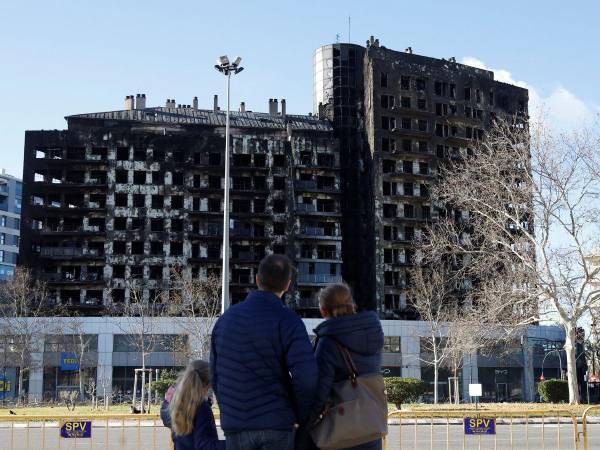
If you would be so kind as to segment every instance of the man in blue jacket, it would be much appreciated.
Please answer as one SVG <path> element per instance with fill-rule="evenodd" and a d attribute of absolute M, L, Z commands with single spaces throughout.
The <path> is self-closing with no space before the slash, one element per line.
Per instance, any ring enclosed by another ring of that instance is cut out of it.
<path fill-rule="evenodd" d="M 259 290 L 251 292 L 244 301 L 229 308 L 215 324 L 212 335 L 211 352 L 211 366 L 212 386 L 219 404 L 221 425 L 226 436 L 227 450 L 292 450 L 294 446 L 294 430 L 297 425 L 303 426 L 309 418 L 317 385 L 318 370 L 307 331 L 301 319 L 284 305 L 281 298 L 290 287 L 293 269 L 288 258 L 281 255 L 269 255 L 261 261 L 256 279 Z"/>

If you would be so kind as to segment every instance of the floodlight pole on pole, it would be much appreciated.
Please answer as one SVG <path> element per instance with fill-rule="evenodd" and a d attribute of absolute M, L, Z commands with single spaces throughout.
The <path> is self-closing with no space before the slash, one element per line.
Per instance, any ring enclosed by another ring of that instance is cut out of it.
<path fill-rule="evenodd" d="M 222 260 L 222 277 L 221 314 L 225 312 L 229 305 L 229 238 L 230 222 L 229 218 L 230 176 L 230 149 L 230 84 L 231 74 L 237 74 L 244 69 L 239 65 L 242 59 L 238 56 L 232 64 L 226 56 L 221 56 L 215 66 L 216 69 L 227 77 L 227 102 L 226 119 L 225 142 L 224 180 L 223 229 Z"/>
<path fill-rule="evenodd" d="M 221 314 L 223 314 L 229 305 L 229 231 L 230 227 L 229 220 L 229 212 L 230 178 L 229 174 L 230 168 L 229 154 L 230 130 L 230 86 L 231 72 L 227 71 L 226 75 L 227 79 L 227 101 L 225 143 L 225 148 L 224 191 L 224 206 L 223 233 L 222 256 L 222 287 Z"/>

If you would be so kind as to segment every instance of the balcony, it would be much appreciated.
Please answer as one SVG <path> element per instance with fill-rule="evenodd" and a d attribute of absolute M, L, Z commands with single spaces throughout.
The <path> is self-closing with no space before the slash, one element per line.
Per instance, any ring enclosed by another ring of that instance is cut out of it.
<path fill-rule="evenodd" d="M 92 258 L 97 257 L 103 257 L 103 251 L 99 249 L 85 249 L 78 247 L 42 247 L 40 253 L 42 257 L 56 258 L 81 257 L 88 257 Z"/>
<path fill-rule="evenodd" d="M 317 284 L 325 284 L 341 282 L 343 278 L 339 275 L 319 274 L 306 274 L 300 273 L 298 276 L 298 283 Z"/>
<path fill-rule="evenodd" d="M 301 298 L 297 300 L 296 304 L 296 308 L 299 309 L 318 309 L 319 307 L 319 303 L 317 299 L 315 298 Z"/>
<path fill-rule="evenodd" d="M 295 186 L 297 189 L 316 190 L 317 188 L 317 182 L 313 180 L 296 180 L 295 182 Z"/>
<path fill-rule="evenodd" d="M 299 212 L 305 212 L 309 213 L 316 212 L 316 207 L 314 204 L 310 203 L 298 203 L 296 206 L 296 210 Z"/>

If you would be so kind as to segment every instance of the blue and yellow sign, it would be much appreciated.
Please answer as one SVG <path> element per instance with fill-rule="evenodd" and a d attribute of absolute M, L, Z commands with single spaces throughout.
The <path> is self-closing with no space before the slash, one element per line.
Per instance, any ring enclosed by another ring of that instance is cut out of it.
<path fill-rule="evenodd" d="M 495 418 L 488 418 L 478 417 L 476 418 L 464 418 L 464 433 L 471 435 L 481 435 L 485 434 L 492 435 L 496 434 L 495 427 Z"/>
<path fill-rule="evenodd" d="M 10 379 L 6 376 L 2 374 L 0 374 L 0 399 L 3 399 L 10 395 L 12 391 L 12 383 Z"/>
<path fill-rule="evenodd" d="M 60 436 L 63 438 L 91 438 L 92 421 L 88 420 L 67 420 L 62 422 L 60 430 Z"/>
<path fill-rule="evenodd" d="M 72 352 L 61 352 L 60 357 L 60 369 L 63 371 L 75 371 L 79 370 L 80 366 L 79 364 L 79 360 L 76 354 Z"/>

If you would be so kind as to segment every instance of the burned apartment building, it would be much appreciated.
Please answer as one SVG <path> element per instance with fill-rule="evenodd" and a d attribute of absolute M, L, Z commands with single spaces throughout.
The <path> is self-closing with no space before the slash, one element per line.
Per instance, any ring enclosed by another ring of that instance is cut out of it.
<path fill-rule="evenodd" d="M 225 112 L 219 109 L 216 95 L 213 110 L 198 110 L 196 98 L 191 105 L 177 105 L 168 99 L 165 107 L 146 107 L 146 95 L 127 96 L 124 110 L 67 116 L 68 129 L 60 131 L 27 131 L 25 141 L 22 238 L 21 245 L 22 262 L 47 282 L 54 300 L 85 315 L 107 314 L 115 304 L 128 302 L 137 295 L 147 299 L 174 294 L 170 289 L 170 270 L 182 266 L 188 276 L 221 275 L 222 243 Z M 231 112 L 230 292 L 232 304 L 241 301 L 253 286 L 259 260 L 268 253 L 287 254 L 299 269 L 287 302 L 305 317 L 318 314 L 314 294 L 323 284 L 341 280 L 342 267 L 339 151 L 330 123 L 312 115 L 287 115 L 285 101 L 271 100 L 268 113 L 247 112 L 242 104 L 239 112 Z"/>
<path fill-rule="evenodd" d="M 340 43 L 318 48 L 314 56 L 314 109 L 331 119 L 340 142 L 343 216 L 342 227 L 345 242 L 343 256 L 345 261 L 362 261 L 361 273 L 349 263 L 344 264 L 344 275 L 363 297 L 362 301 L 386 318 L 414 319 L 406 297 L 407 271 L 415 254 L 415 242 L 425 224 L 437 218 L 437 212 L 429 196 L 430 187 L 438 175 L 438 166 L 449 158 L 470 153 L 475 142 L 482 139 L 486 130 L 491 126 L 495 114 L 518 114 L 527 112 L 528 90 L 496 81 L 493 72 L 460 64 L 453 58 L 437 59 L 414 54 L 410 47 L 403 52 L 387 49 L 372 37 L 365 47 Z M 351 235 L 351 242 L 345 241 Z"/>

